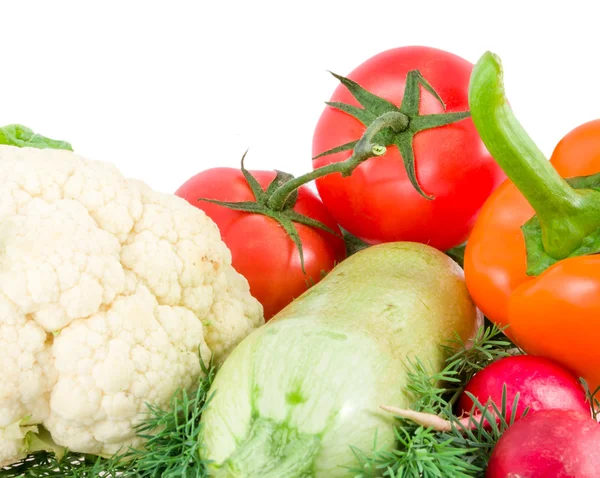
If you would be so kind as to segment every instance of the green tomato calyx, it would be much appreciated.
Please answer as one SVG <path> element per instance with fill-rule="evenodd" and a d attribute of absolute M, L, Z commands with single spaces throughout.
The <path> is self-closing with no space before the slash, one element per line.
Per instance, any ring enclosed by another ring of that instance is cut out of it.
<path fill-rule="evenodd" d="M 293 175 L 276 170 L 276 175 L 265 191 L 256 179 L 244 166 L 246 151 L 241 160 L 241 170 L 255 198 L 255 201 L 230 202 L 204 198 L 197 199 L 231 209 L 250 213 L 263 215 L 272 218 L 280 224 L 298 249 L 301 263 L 302 272 L 306 274 L 302 242 L 295 224 L 302 224 L 322 230 L 341 238 L 340 234 L 323 223 L 305 215 L 301 214 L 294 210 L 298 195 L 297 189 L 292 190 L 284 199 L 283 204 L 278 208 L 274 208 L 269 205 L 270 200 L 277 189 L 293 180 Z"/>
<path fill-rule="evenodd" d="M 470 116 L 470 111 L 437 114 L 421 115 L 419 109 L 422 87 L 431 94 L 445 109 L 446 105 L 440 96 L 418 70 L 410 70 L 407 75 L 402 102 L 399 107 L 388 101 L 371 93 L 352 80 L 332 73 L 350 92 L 363 108 L 339 102 L 326 102 L 327 105 L 352 116 L 361 122 L 367 129 L 361 140 L 347 143 L 317 155 L 314 159 L 327 155 L 349 150 L 354 150 L 353 156 L 357 155 L 357 147 L 367 134 L 372 126 L 376 126 L 383 116 L 394 114 L 397 120 L 392 124 L 387 123 L 377 129 L 375 134 L 370 136 L 377 149 L 377 156 L 381 156 L 381 147 L 394 146 L 398 148 L 411 183 L 422 196 L 428 199 L 435 199 L 432 195 L 426 194 L 417 180 L 413 147 L 413 138 L 419 132 L 448 125 L 462 120 Z"/>

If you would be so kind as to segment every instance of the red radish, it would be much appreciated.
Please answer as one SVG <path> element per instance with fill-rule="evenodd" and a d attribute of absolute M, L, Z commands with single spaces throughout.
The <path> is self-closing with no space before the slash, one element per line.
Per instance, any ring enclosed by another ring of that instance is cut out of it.
<path fill-rule="evenodd" d="M 489 365 L 475 375 L 468 383 L 463 391 L 458 403 L 459 416 L 466 415 L 459 420 L 465 427 L 475 428 L 482 419 L 480 411 L 476 408 L 472 417 L 467 416 L 472 412 L 473 402 L 466 392 L 471 393 L 494 416 L 495 412 L 489 402 L 490 400 L 500 409 L 502 402 L 503 388 L 506 387 L 506 404 L 505 416 L 510 419 L 515 398 L 519 392 L 515 420 L 520 419 L 526 410 L 531 413 L 541 410 L 555 409 L 570 410 L 591 416 L 590 404 L 587 400 L 584 389 L 575 376 L 560 366 L 545 358 L 528 355 L 517 355 L 503 358 Z M 440 416 L 387 406 L 381 407 L 397 416 L 409 419 L 421 425 L 441 431 L 448 431 L 452 429 L 452 424 Z M 483 426 L 489 426 L 486 420 Z"/>
<path fill-rule="evenodd" d="M 600 474 L 600 425 L 586 413 L 557 409 L 538 411 L 519 420 L 503 433 L 492 452 L 486 472 L 486 478 L 506 478 L 510 477 L 537 478 L 597 478 Z"/>
<path fill-rule="evenodd" d="M 471 413 L 473 402 L 466 392 L 472 393 L 483 406 L 491 399 L 497 406 L 501 407 L 504 384 L 506 387 L 507 409 L 507 416 L 510 416 L 516 394 L 519 393 L 517 408 L 516 419 L 520 418 L 528 407 L 530 413 L 540 410 L 553 409 L 560 409 L 577 411 L 591 415 L 591 409 L 584 390 L 576 377 L 560 366 L 545 358 L 529 355 L 517 355 L 501 359 L 489 365 L 475 375 L 467 384 L 458 402 L 458 415 Z"/>

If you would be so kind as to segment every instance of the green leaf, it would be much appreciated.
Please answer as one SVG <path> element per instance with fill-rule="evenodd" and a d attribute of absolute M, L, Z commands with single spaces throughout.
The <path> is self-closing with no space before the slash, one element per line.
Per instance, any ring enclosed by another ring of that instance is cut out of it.
<path fill-rule="evenodd" d="M 323 223 L 312 218 L 301 214 L 293 210 L 289 210 L 286 214 L 287 217 L 294 222 L 306 225 L 315 228 L 320 229 L 333 235 L 337 236 L 341 238 L 339 234 L 329 227 Z"/>
<path fill-rule="evenodd" d="M 295 226 L 292 220 L 286 216 L 282 216 L 279 221 L 290 238 L 296 246 L 300 256 L 301 266 L 302 272 L 306 275 L 304 260 L 303 248 L 301 239 Z"/>
<path fill-rule="evenodd" d="M 256 202 L 252 201 L 235 202 L 223 201 L 205 198 L 199 198 L 198 201 L 202 201 L 211 203 L 228 208 L 234 210 L 242 211 L 246 212 L 262 214 L 266 214 L 266 207 Z"/>
<path fill-rule="evenodd" d="M 246 151 L 242 157 L 241 162 L 241 170 L 255 198 L 257 203 L 264 204 L 265 197 L 265 193 L 263 189 L 254 176 L 245 168 L 244 161 L 248 151 Z"/>
<path fill-rule="evenodd" d="M 412 125 L 411 129 L 416 132 L 432 129 L 451 124 L 470 117 L 470 111 L 465 111 L 463 112 L 453 112 L 441 114 L 434 114 L 418 116 L 413 119 L 411 125 Z"/>
<path fill-rule="evenodd" d="M 444 109 L 446 108 L 444 101 L 430 84 L 418 70 L 410 70 L 407 74 L 403 98 L 400 110 L 401 112 L 411 116 L 419 114 L 420 98 L 420 86 L 422 86 L 437 99 Z"/>
<path fill-rule="evenodd" d="M 253 194 L 256 201 L 261 207 L 247 207 L 248 201 L 243 203 L 211 201 L 224 206 L 239 210 L 245 210 L 249 212 L 259 212 L 264 210 L 268 212 L 267 203 L 270 196 L 275 190 L 286 182 L 287 182 L 295 177 L 291 174 L 276 170 L 276 175 L 265 191 L 257 180 L 245 167 L 244 161 L 247 153 L 247 150 L 242 157 L 241 162 L 241 170 Z M 291 208 L 296 204 L 298 193 L 295 189 L 287 199 L 284 206 L 286 208 Z"/>
<path fill-rule="evenodd" d="M 542 239 L 542 229 L 538 217 L 534 216 L 521 227 L 524 236 L 527 253 L 527 275 L 532 276 L 538 276 L 551 266 L 559 261 L 546 253 Z M 573 251 L 567 258 L 596 254 L 600 252 L 600 228 L 583 239 L 581 246 Z"/>
<path fill-rule="evenodd" d="M 400 134 L 396 139 L 395 143 L 399 150 L 410 182 L 420 195 L 429 200 L 434 199 L 434 197 L 425 193 L 421 187 L 417 179 L 416 174 L 414 152 L 412 144 L 413 134 Z"/>
<path fill-rule="evenodd" d="M 541 225 L 537 216 L 534 216 L 521 227 L 525 242 L 527 254 L 527 268 L 526 273 L 530 276 L 537 276 L 559 261 L 546 253 L 543 243 Z M 589 255 L 600 253 L 600 228 L 584 238 L 580 246 L 571 253 L 568 258 Z M 600 192 L 600 173 L 594 175 L 579 177 L 567 178 L 566 180 L 574 189 L 592 189 Z"/>
<path fill-rule="evenodd" d="M 464 256 L 466 245 L 466 241 L 465 243 L 450 249 L 445 252 L 449 257 L 450 257 L 462 267 L 464 267 Z"/>
<path fill-rule="evenodd" d="M 365 109 L 362 109 L 355 106 L 339 102 L 326 102 L 327 105 L 346 113 L 349 114 L 359 120 L 363 125 L 368 126 L 371 122 L 377 118 L 377 115 Z"/>
<path fill-rule="evenodd" d="M 401 111 L 394 104 L 370 92 L 352 80 L 333 73 L 331 74 L 340 81 L 350 92 L 358 102 L 372 114 L 377 117 L 384 113 L 391 111 Z"/>
<path fill-rule="evenodd" d="M 67 142 L 51 139 L 35 133 L 30 129 L 22 125 L 17 124 L 13 124 L 0 128 L 0 144 L 9 145 L 20 147 L 28 147 L 40 149 L 60 149 L 73 151 L 72 145 Z"/>
<path fill-rule="evenodd" d="M 357 237 L 352 234 L 348 231 L 342 228 L 342 234 L 345 242 L 346 248 L 347 257 L 371 246 L 369 244 Z"/>
<path fill-rule="evenodd" d="M 343 151 L 348 151 L 352 149 L 354 149 L 354 147 L 358 141 L 352 141 L 349 143 L 343 144 L 334 148 L 332 148 L 320 154 L 318 154 L 312 159 L 314 160 L 323 156 L 327 156 L 331 154 L 340 153 Z"/>
<path fill-rule="evenodd" d="M 353 141 L 331 149 L 317 155 L 317 156 L 313 157 L 313 160 L 317 159 L 324 156 L 337 153 L 354 149 L 354 148 L 358 142 L 359 141 Z"/>
<path fill-rule="evenodd" d="M 566 182 L 576 189 L 592 189 L 600 192 L 600 173 L 596 173 L 596 174 L 585 176 L 566 178 Z"/>

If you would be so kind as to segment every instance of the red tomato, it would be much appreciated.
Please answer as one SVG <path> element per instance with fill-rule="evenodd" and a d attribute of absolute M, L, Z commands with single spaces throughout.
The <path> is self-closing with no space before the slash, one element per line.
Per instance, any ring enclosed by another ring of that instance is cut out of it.
<path fill-rule="evenodd" d="M 230 202 L 255 201 L 254 196 L 240 169 L 231 168 L 213 168 L 197 174 L 182 185 L 175 194 L 185 199 L 191 204 L 203 210 L 218 226 L 223 240 L 232 252 L 232 266 L 248 280 L 251 293 L 263 306 L 266 321 L 271 318 L 295 298 L 301 295 L 308 287 L 321 279 L 322 273 L 331 270 L 336 262 L 341 262 L 345 257 L 345 245 L 341 238 L 328 232 L 301 224 L 295 223 L 302 244 L 306 276 L 302 271 L 299 250 L 279 223 L 270 217 L 231 209 L 204 201 L 198 201 L 200 197 Z M 298 189 L 298 198 L 294 207 L 294 211 L 321 222 L 341 236 L 340 230 L 335 222 L 315 193 L 306 187 Z M 276 176 L 275 171 L 250 171 L 264 190 Z"/>
<path fill-rule="evenodd" d="M 446 250 L 462 243 L 467 239 L 480 209 L 486 199 L 505 177 L 484 146 L 470 118 L 455 123 L 417 133 L 413 142 L 417 179 L 424 191 L 436 198 L 430 201 L 420 195 L 409 181 L 398 147 L 388 146 L 385 156 L 372 158 L 361 164 L 349 177 L 333 174 L 317 179 L 316 184 L 322 200 L 337 222 L 349 232 L 371 244 L 396 241 L 414 241 L 428 244 L 441 250 Z M 383 52 L 369 59 L 347 76 L 370 92 L 399 106 L 402 101 L 407 73 L 417 68 L 446 103 L 446 112 L 468 111 L 468 88 L 473 64 L 451 53 L 428 47 L 402 47 Z M 327 106 L 318 122 L 313 139 L 313 156 L 360 138 L 366 127 L 351 115 Z M 422 87 L 419 114 L 444 113 L 443 106 Z M 315 168 L 348 159 L 352 150 L 319 157 L 313 163 Z M 334 92 L 331 101 L 360 106 L 347 89 L 341 85 Z"/>

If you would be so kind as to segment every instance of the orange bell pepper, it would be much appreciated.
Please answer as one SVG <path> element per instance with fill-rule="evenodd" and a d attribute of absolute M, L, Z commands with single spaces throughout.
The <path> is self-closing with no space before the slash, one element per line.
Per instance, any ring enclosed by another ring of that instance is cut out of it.
<path fill-rule="evenodd" d="M 500 61 L 494 54 L 486 53 L 478 62 L 472 73 L 469 96 L 472 119 L 486 147 L 509 178 L 490 196 L 481 211 L 466 247 L 464 261 L 467 286 L 477 305 L 490 320 L 502 326 L 508 326 L 505 333 L 528 354 L 544 356 L 561 364 L 586 380 L 593 390 L 600 385 L 600 254 L 600 209 L 600 148 L 600 120 L 589 122 L 573 130 L 561 140 L 548 161 L 517 121 L 505 97 Z"/>

